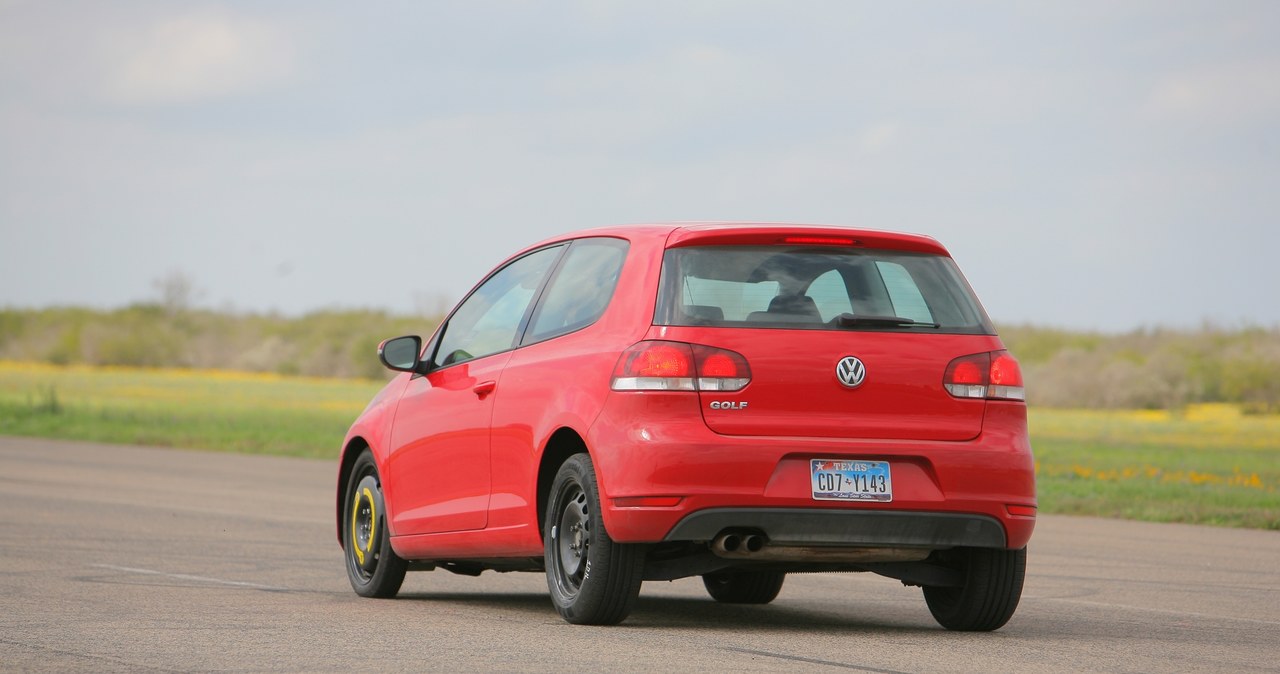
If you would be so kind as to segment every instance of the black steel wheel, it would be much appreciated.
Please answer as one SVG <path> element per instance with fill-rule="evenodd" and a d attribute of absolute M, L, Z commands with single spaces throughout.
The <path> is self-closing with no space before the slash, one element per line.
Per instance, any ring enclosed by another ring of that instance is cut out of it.
<path fill-rule="evenodd" d="M 367 597 L 388 598 L 395 596 L 403 582 L 407 569 L 406 561 L 397 556 L 390 546 L 390 538 L 386 523 L 386 513 L 376 466 L 370 451 L 365 449 L 355 461 L 344 492 L 343 542 L 344 554 L 349 581 L 357 594 Z"/>
<path fill-rule="evenodd" d="M 744 604 L 766 604 L 774 600 L 780 592 L 786 577 L 785 572 L 771 571 L 722 571 L 703 575 L 704 585 L 712 598 L 721 603 Z"/>
<path fill-rule="evenodd" d="M 605 529 L 600 511 L 597 481 L 590 457 L 583 453 L 570 457 L 560 468 L 551 487 L 544 527 L 544 549 L 547 580 L 553 604 L 561 616 L 570 623 L 603 625 L 619 623 L 628 615 L 637 600 L 643 576 L 645 550 L 643 546 L 614 543 Z"/>
<path fill-rule="evenodd" d="M 923 593 L 927 604 L 936 621 L 948 630 L 965 631 L 990 631 L 1000 628 L 1011 618 L 1019 603 L 1025 574 L 1026 548 L 1015 550 L 975 548 L 959 548 L 942 554 L 941 562 L 952 566 L 962 573 L 964 580 L 961 587 L 923 587 Z"/>

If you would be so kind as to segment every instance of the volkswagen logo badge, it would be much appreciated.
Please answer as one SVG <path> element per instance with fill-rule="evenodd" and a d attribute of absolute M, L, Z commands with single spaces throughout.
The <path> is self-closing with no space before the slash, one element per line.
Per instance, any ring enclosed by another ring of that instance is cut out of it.
<path fill-rule="evenodd" d="M 866 375 L 866 368 L 863 362 L 857 358 L 852 356 L 848 356 L 841 359 L 838 363 L 836 369 L 836 374 L 838 379 L 842 385 L 848 388 L 857 388 L 865 381 Z"/>

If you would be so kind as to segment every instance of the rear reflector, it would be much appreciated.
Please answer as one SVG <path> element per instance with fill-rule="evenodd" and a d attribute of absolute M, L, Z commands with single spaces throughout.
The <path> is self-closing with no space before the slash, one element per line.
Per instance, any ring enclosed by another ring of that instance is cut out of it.
<path fill-rule="evenodd" d="M 1035 517 L 1037 513 L 1037 508 L 1034 506 L 1007 504 L 1006 507 L 1010 515 L 1028 517 Z"/>
<path fill-rule="evenodd" d="M 750 382 L 750 369 L 744 357 L 736 352 L 707 346 L 656 340 L 638 342 L 620 356 L 613 373 L 611 388 L 618 391 L 738 391 Z"/>
<path fill-rule="evenodd" d="M 682 497 L 678 496 L 637 496 L 635 497 L 620 497 L 612 499 L 615 507 L 670 507 L 677 506 L 682 501 Z"/>
<path fill-rule="evenodd" d="M 963 398 L 1024 401 L 1026 396 L 1019 365 L 1016 360 L 1005 350 L 992 352 L 969 355 L 952 360 L 944 373 L 944 388 L 953 396 Z"/>

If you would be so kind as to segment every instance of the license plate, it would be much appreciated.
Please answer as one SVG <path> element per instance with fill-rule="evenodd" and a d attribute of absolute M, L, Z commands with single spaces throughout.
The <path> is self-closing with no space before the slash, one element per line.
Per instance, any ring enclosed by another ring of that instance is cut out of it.
<path fill-rule="evenodd" d="M 892 502 L 892 486 L 890 466 L 886 461 L 842 460 L 813 459 L 811 463 L 811 475 L 812 497 L 817 500 Z"/>

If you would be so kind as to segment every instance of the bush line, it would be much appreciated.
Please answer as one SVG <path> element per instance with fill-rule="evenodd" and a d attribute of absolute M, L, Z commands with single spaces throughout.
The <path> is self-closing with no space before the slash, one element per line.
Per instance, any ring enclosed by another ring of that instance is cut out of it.
<path fill-rule="evenodd" d="M 295 317 L 191 309 L 175 302 L 157 302 L 107 310 L 70 307 L 0 310 L 0 359 L 66 364 L 225 369 L 295 375 L 354 378 L 378 378 L 386 376 L 373 353 L 380 340 L 404 334 L 430 334 L 440 317 L 412 317 L 365 309 L 318 311 Z M 1280 413 L 1280 328 L 1245 327 L 1230 329 L 1207 325 L 1194 329 L 1145 328 L 1114 334 L 1015 325 L 999 327 L 1003 340 L 1022 365 L 1030 404 L 1054 408 L 1179 410 L 1196 403 L 1233 403 L 1249 413 Z"/>

